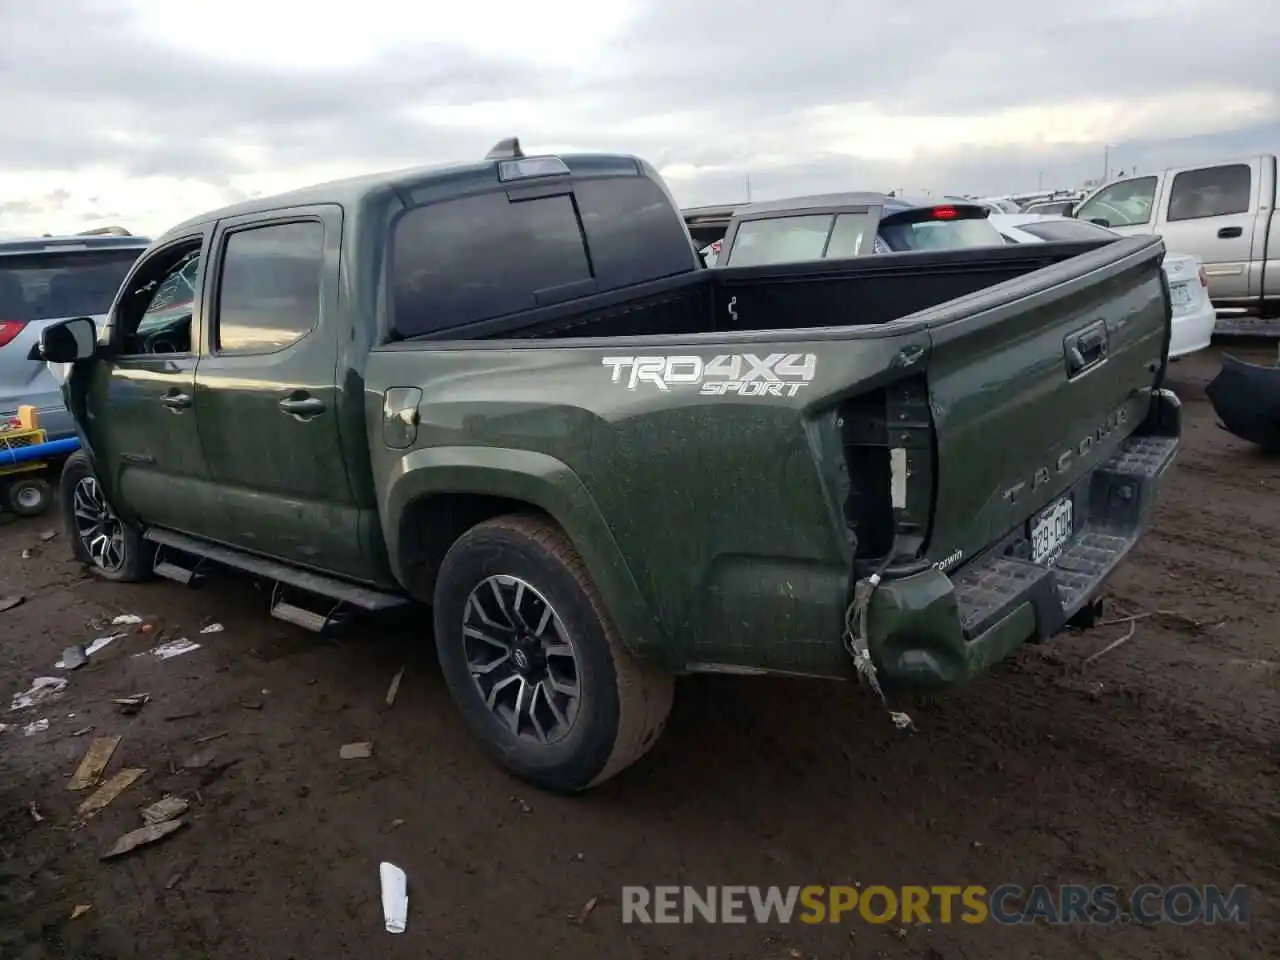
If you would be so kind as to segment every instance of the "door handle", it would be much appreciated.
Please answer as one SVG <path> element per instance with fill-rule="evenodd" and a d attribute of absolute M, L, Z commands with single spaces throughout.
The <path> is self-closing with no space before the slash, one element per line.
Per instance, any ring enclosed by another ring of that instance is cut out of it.
<path fill-rule="evenodd" d="M 1099 321 L 1094 324 L 1065 338 L 1064 345 L 1069 377 L 1074 377 L 1104 360 L 1107 355 L 1108 345 L 1105 321 Z"/>
<path fill-rule="evenodd" d="M 166 394 L 161 397 L 161 403 L 172 410 L 176 411 L 192 407 L 192 400 L 190 396 L 184 393 L 174 391 Z"/>
<path fill-rule="evenodd" d="M 1223 239 L 1237 238 L 1241 236 L 1243 231 L 1240 226 L 1221 227 L 1217 232 L 1217 237 Z"/>
<path fill-rule="evenodd" d="M 293 416 L 301 416 L 306 417 L 315 416 L 323 413 L 326 408 L 324 401 L 318 398 L 307 396 L 292 396 L 279 401 L 279 406 L 282 411 Z"/>

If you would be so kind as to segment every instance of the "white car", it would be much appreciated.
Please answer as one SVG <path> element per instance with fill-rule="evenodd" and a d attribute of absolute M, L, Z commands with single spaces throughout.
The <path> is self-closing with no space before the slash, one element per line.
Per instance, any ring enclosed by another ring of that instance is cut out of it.
<path fill-rule="evenodd" d="M 1177 358 L 1202 350 L 1210 345 L 1216 322 L 1216 314 L 1208 293 L 1208 278 L 1200 258 L 1196 255 L 1167 252 L 1162 265 L 1169 284 L 1172 306 L 1172 331 L 1169 356 Z M 1118 238 L 1119 234 L 1094 223 L 1062 217 L 1027 214 L 1011 215 L 993 214 L 988 218 L 1008 243 L 1041 242 L 1071 242 Z"/>

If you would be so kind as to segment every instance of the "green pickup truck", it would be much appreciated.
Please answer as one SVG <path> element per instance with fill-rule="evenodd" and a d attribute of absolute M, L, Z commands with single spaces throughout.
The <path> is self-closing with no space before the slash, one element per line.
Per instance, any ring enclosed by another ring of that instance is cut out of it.
<path fill-rule="evenodd" d="M 85 317 L 49 327 L 39 350 L 58 369 L 84 445 L 61 479 L 65 521 L 77 556 L 106 578 L 130 582 L 156 574 L 192 584 L 214 567 L 240 568 L 274 584 L 272 614 L 317 631 L 354 612 L 426 603 L 444 677 L 469 727 L 507 771 L 548 789 L 574 792 L 602 782 L 645 754 L 666 721 L 675 675 L 705 671 L 853 679 L 869 662 L 884 689 L 939 689 L 964 681 L 1027 640 L 1048 638 L 1094 611 L 1105 579 L 1139 538 L 1180 439 L 1180 404 L 1163 387 L 1171 319 L 1159 238 L 994 247 L 705 270 L 675 203 L 651 165 L 628 155 L 527 156 L 510 139 L 478 163 L 349 179 L 215 211 L 169 230 L 132 267 L 101 330 Z M 190 284 L 195 297 L 185 307 L 173 290 Z"/>

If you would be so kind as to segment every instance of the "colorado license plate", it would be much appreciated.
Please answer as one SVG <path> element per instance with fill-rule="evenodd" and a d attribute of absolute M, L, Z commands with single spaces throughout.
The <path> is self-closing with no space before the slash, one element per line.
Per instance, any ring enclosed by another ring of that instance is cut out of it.
<path fill-rule="evenodd" d="M 1185 283 L 1173 284 L 1170 289 L 1171 297 L 1171 304 L 1174 309 L 1181 309 L 1189 306 L 1192 302 L 1192 294 L 1189 285 Z"/>
<path fill-rule="evenodd" d="M 1067 496 L 1060 499 L 1048 507 L 1032 521 L 1031 528 L 1032 561 L 1036 563 L 1045 563 L 1050 561 L 1070 538 L 1073 532 L 1073 506 L 1071 498 Z"/>

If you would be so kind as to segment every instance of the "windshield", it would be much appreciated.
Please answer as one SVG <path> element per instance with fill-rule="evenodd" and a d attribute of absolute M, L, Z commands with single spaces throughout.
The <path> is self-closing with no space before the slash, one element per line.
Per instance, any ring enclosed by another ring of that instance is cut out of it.
<path fill-rule="evenodd" d="M 1055 202 L 1040 203 L 1029 205 L 1025 212 L 1030 214 L 1045 215 L 1064 215 L 1070 211 L 1074 204 L 1074 201 L 1053 201 Z"/>
<path fill-rule="evenodd" d="M 89 315 L 97 316 L 107 313 L 127 272 L 142 251 L 138 249 L 112 249 L 108 250 L 64 252 L 59 251 L 28 253 L 0 257 L 0 319 L 28 321 Z"/>
<path fill-rule="evenodd" d="M 1017 229 L 1047 242 L 1073 242 L 1107 240 L 1115 240 L 1119 235 L 1099 225 L 1086 221 L 1062 220 L 1060 221 L 1032 222 L 1018 225 Z"/>
<path fill-rule="evenodd" d="M 1005 242 L 993 225 L 985 218 L 981 218 L 881 223 L 880 235 L 886 245 L 894 252 L 958 249 L 990 246 L 1002 246 Z"/>

